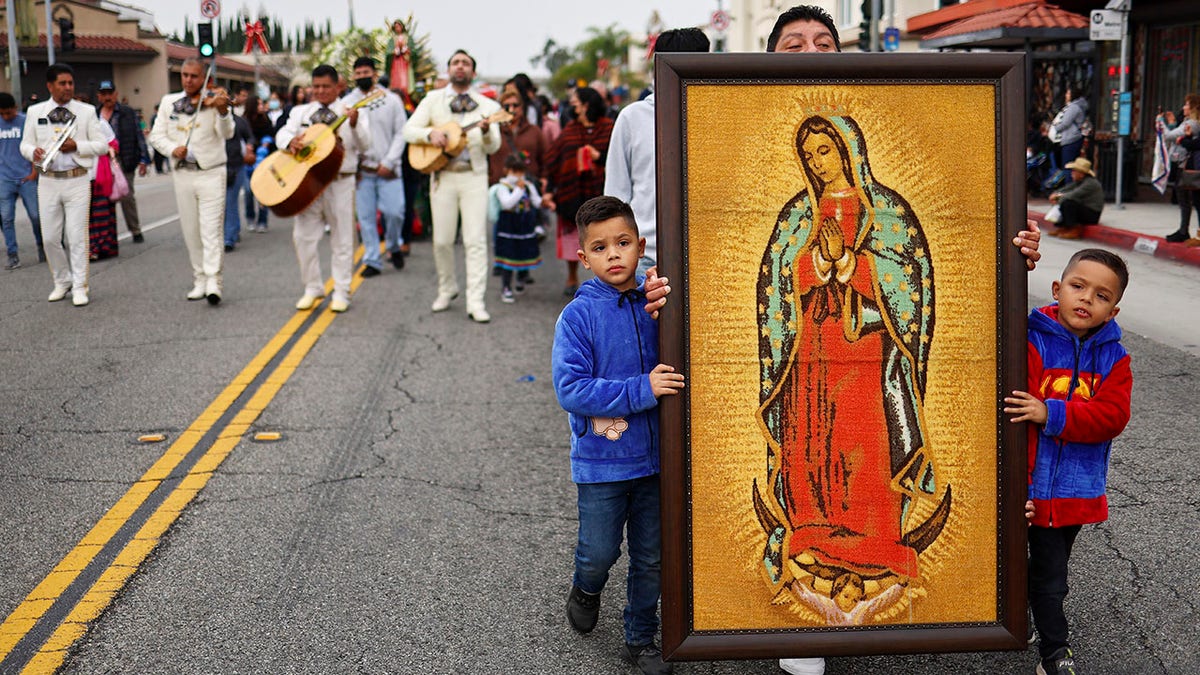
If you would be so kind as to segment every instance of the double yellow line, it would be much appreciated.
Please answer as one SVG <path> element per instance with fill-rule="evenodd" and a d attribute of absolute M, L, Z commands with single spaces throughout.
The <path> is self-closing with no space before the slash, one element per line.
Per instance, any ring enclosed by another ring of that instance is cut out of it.
<path fill-rule="evenodd" d="M 0 672 L 53 673 L 62 665 L 71 646 L 86 633 L 89 624 L 99 617 L 160 541 L 290 377 L 336 316 L 325 302 L 313 310 L 296 313 L 195 420 L 0 625 Z M 362 277 L 353 275 L 351 293 L 362 283 Z M 355 255 L 355 267 L 362 255 L 361 245 Z M 332 281 L 326 282 L 326 296 L 332 292 Z M 211 440 L 206 451 L 200 445 L 205 439 Z M 184 473 L 173 475 L 182 466 Z"/>

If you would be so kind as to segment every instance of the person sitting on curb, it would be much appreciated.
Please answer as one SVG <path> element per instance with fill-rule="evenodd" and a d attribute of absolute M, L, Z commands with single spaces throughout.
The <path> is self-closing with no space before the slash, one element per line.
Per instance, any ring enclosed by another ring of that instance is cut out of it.
<path fill-rule="evenodd" d="M 1064 166 L 1072 172 L 1072 182 L 1049 196 L 1050 202 L 1059 206 L 1061 213 L 1056 230 L 1050 234 L 1065 239 L 1078 239 L 1082 236 L 1081 225 L 1098 223 L 1104 204 L 1104 194 L 1102 186 L 1096 178 L 1090 161 L 1083 158 L 1077 158 Z"/>

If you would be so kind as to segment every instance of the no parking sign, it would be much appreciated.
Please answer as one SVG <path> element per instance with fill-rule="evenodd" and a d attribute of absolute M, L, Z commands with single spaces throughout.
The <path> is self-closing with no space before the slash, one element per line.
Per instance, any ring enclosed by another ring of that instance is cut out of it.
<path fill-rule="evenodd" d="M 210 19 L 215 19 L 220 15 L 221 7 L 219 0 L 201 0 L 200 5 L 200 11 L 203 17 Z"/>

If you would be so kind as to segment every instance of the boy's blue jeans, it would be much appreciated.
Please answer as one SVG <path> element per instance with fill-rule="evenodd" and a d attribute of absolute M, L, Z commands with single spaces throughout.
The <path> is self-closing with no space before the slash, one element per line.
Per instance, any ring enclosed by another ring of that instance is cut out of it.
<path fill-rule="evenodd" d="M 659 508 L 660 496 L 659 475 L 624 481 L 586 484 L 578 484 L 579 536 L 575 557 L 574 584 L 589 594 L 598 594 L 603 590 L 611 567 L 619 557 L 623 531 L 627 529 L 629 560 L 627 583 L 627 603 L 624 610 L 624 640 L 631 645 L 640 646 L 652 643 L 658 628 L 658 606 L 661 582 L 661 526 Z"/>

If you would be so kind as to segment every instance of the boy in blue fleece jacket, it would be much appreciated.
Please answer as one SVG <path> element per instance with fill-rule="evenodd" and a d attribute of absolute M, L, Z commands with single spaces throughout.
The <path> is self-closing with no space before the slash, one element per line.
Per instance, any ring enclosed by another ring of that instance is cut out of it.
<path fill-rule="evenodd" d="M 570 414 L 572 478 L 578 489 L 579 529 L 573 585 L 567 600 L 567 619 L 574 629 L 585 634 L 593 629 L 598 618 L 600 596 L 610 569 L 619 556 L 623 530 L 628 529 L 629 562 L 622 657 L 646 673 L 671 673 L 653 639 L 658 628 L 657 608 L 660 592 L 661 542 L 657 397 L 676 394 L 684 385 L 684 377 L 658 361 L 658 331 L 655 319 L 645 309 L 644 279 L 635 274 L 645 247 L 629 204 L 613 197 L 595 197 L 580 207 L 576 220 L 580 244 L 579 259 L 596 277 L 585 282 L 557 320 L 553 350 L 553 381 L 560 405 Z"/>
<path fill-rule="evenodd" d="M 1121 257 L 1098 248 L 1077 251 L 1052 289 L 1056 304 L 1034 310 L 1028 320 L 1028 392 L 1016 391 L 1004 401 L 1013 422 L 1031 421 L 1029 428 L 1029 562 L 1029 604 L 1040 637 L 1038 675 L 1076 673 L 1063 604 L 1067 591 L 1068 564 L 1072 545 L 1082 525 L 1107 520 L 1106 480 L 1112 441 L 1129 422 L 1132 381 L 1129 355 L 1120 343 L 1121 330 L 1113 320 L 1119 311 L 1118 303 L 1128 283 L 1128 271 Z"/>

